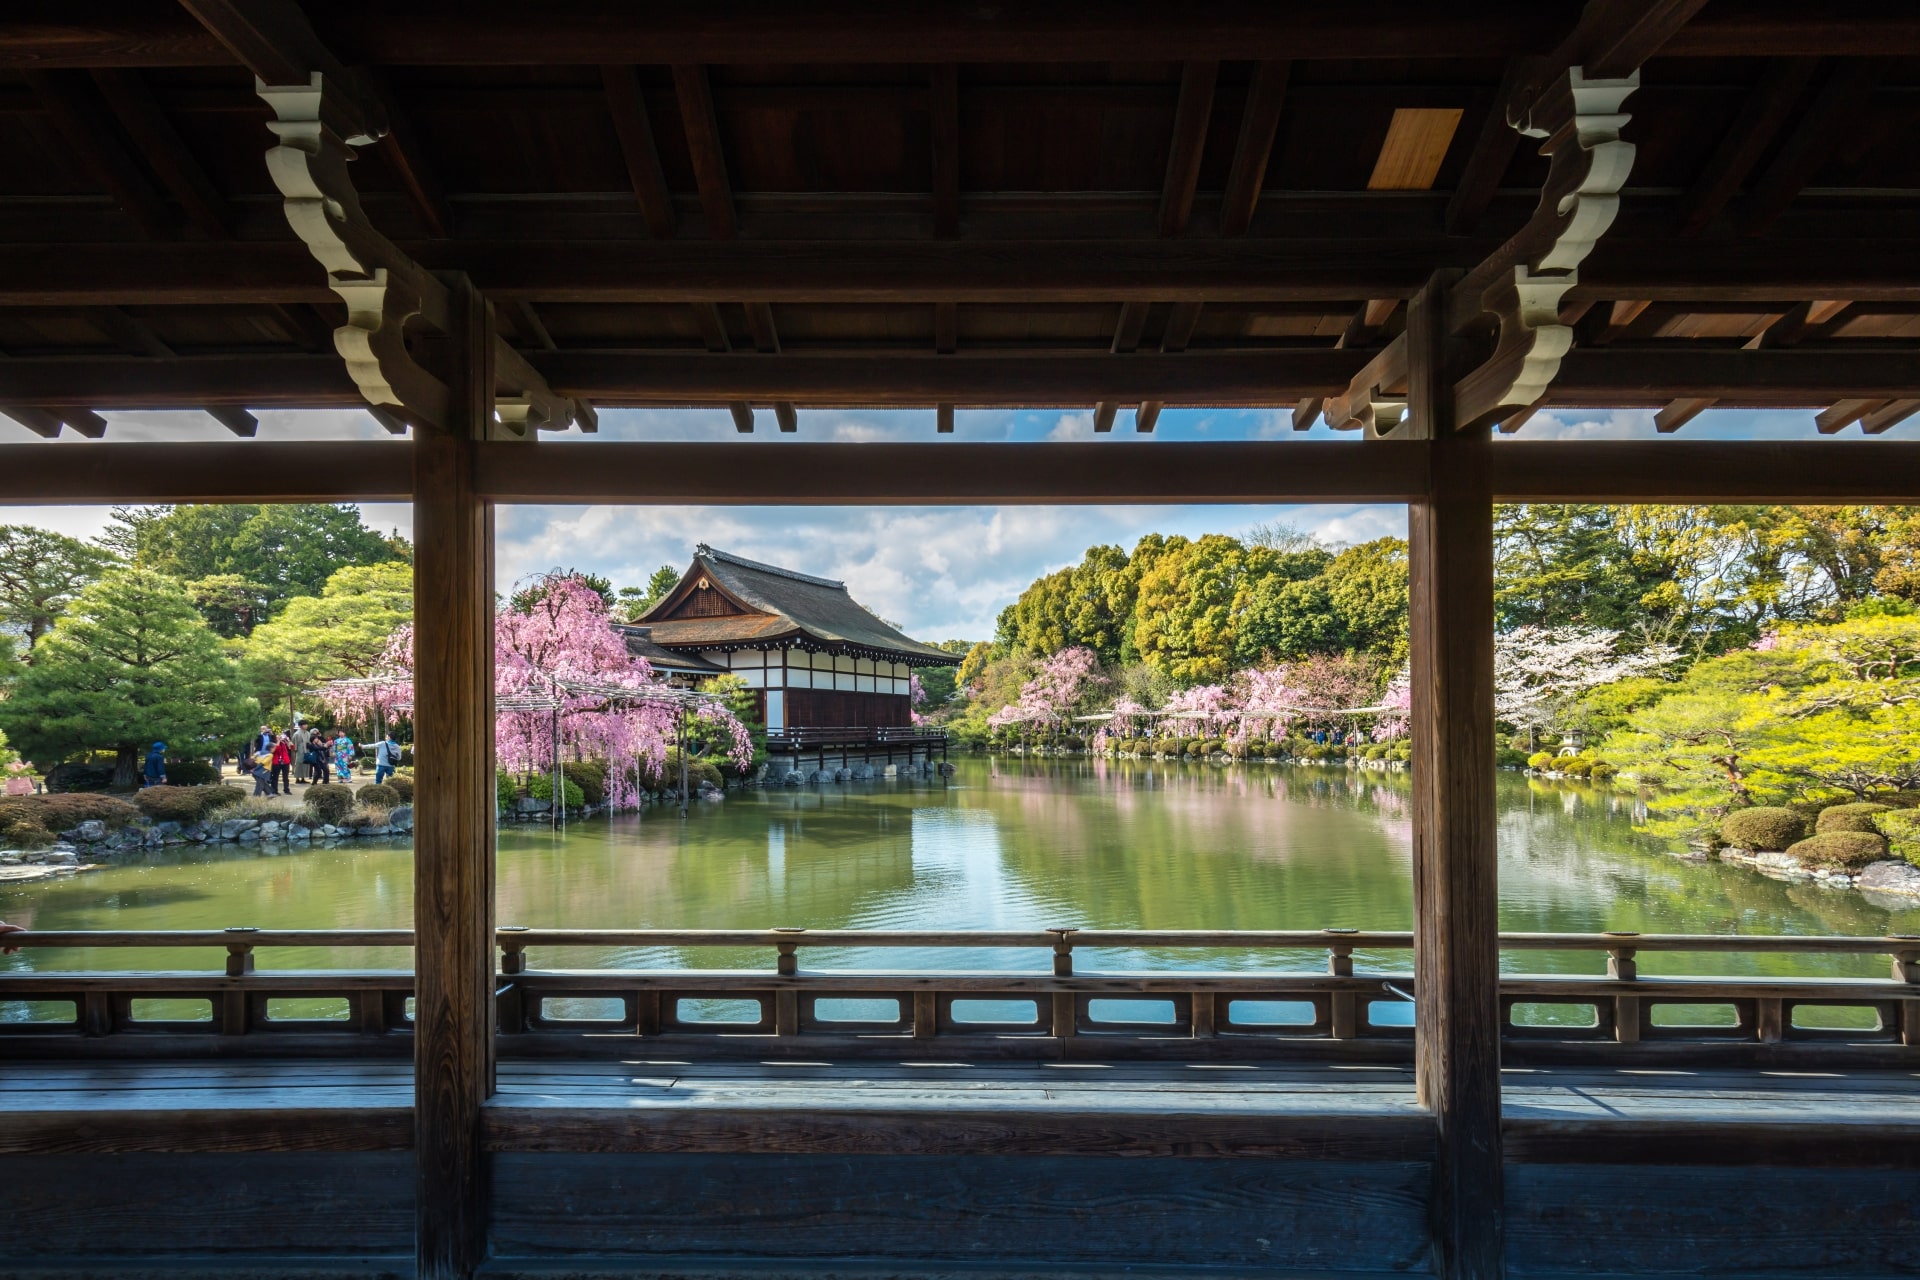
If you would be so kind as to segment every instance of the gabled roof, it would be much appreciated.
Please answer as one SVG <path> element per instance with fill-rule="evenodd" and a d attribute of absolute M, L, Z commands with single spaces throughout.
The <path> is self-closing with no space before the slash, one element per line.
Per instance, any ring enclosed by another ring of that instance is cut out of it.
<path fill-rule="evenodd" d="M 849 595 L 844 583 L 732 555 L 700 544 L 692 564 L 674 589 L 638 622 L 650 628 L 654 644 L 680 649 L 791 641 L 821 650 L 854 652 L 918 665 L 958 665 L 957 656 L 911 639 L 864 608 Z M 669 617 L 704 580 L 743 611 L 723 616 Z"/>

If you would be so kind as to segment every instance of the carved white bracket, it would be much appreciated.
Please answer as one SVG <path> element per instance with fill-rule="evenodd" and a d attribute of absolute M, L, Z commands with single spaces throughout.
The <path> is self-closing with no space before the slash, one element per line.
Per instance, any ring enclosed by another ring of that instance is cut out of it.
<path fill-rule="evenodd" d="M 407 347 L 406 330 L 411 322 L 442 334 L 452 331 L 452 303 L 448 287 L 377 231 L 363 212 L 348 168 L 353 147 L 373 140 L 364 136 L 344 140 L 330 122 L 343 114 L 322 74 L 315 72 L 306 86 L 270 86 L 256 80 L 256 91 L 275 113 L 269 127 L 279 141 L 267 154 L 268 169 L 282 195 L 289 224 L 327 273 L 329 286 L 348 308 L 348 322 L 334 331 L 335 346 L 363 397 L 373 406 L 418 425 L 444 429 L 449 420 L 450 390 L 442 379 L 418 363 Z M 530 430 L 563 430 L 578 421 L 584 431 L 598 428 L 591 406 L 556 394 L 521 356 L 495 334 L 494 348 L 498 394 L 490 437 L 527 438 Z"/>
<path fill-rule="evenodd" d="M 1509 242 L 1455 287 L 1449 309 L 1449 327 L 1456 332 L 1491 314 L 1499 325 L 1494 354 L 1455 384 L 1455 417 L 1463 430 L 1523 409 L 1544 396 L 1573 340 L 1572 329 L 1558 321 L 1563 296 L 1578 283 L 1578 268 L 1617 216 L 1620 192 L 1632 168 L 1636 147 L 1619 136 L 1630 117 L 1620 109 L 1639 84 L 1638 72 L 1620 79 L 1589 80 L 1577 66 L 1567 70 L 1536 97 L 1520 132 L 1545 139 L 1540 149 L 1551 165 L 1533 217 Z"/>

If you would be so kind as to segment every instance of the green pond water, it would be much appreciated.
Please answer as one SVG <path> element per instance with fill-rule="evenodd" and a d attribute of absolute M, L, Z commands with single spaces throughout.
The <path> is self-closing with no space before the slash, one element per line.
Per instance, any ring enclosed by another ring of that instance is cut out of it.
<path fill-rule="evenodd" d="M 741 792 L 695 806 L 684 821 L 672 807 L 578 823 L 558 838 L 544 826 L 506 826 L 498 839 L 498 921 L 542 927 L 980 929 L 1049 927 L 1408 930 L 1412 923 L 1409 775 L 1333 767 L 962 757 L 951 779 Z M 1632 831 L 1632 792 L 1547 783 L 1506 772 L 1499 776 L 1500 917 L 1505 930 L 1817 934 L 1920 933 L 1920 903 L 1770 879 L 1725 864 L 1679 860 Z M 409 927 L 412 914 L 411 852 L 403 846 L 357 842 L 295 851 L 188 847 L 57 880 L 0 886 L 0 918 L 42 929 L 135 929 Z M 1641 957 L 1643 973 L 1885 976 L 1885 958 L 1653 954 Z M 807 967 L 1046 969 L 1043 951 L 895 949 L 805 953 Z M 0 969 L 219 967 L 221 952 L 98 949 L 24 952 L 0 960 Z M 598 949 L 533 954 L 540 966 L 772 966 L 767 951 Z M 1324 952 L 1250 954 L 1167 950 L 1149 955 L 1077 952 L 1082 969 L 1140 965 L 1204 968 L 1323 967 Z M 262 950 L 261 968 L 407 965 L 404 951 Z M 1599 954 L 1517 953 L 1507 967 L 1537 972 L 1601 972 Z M 1361 967 L 1406 968 L 1407 953 L 1361 954 Z M 37 1016 L 16 1004 L 0 1017 Z"/>

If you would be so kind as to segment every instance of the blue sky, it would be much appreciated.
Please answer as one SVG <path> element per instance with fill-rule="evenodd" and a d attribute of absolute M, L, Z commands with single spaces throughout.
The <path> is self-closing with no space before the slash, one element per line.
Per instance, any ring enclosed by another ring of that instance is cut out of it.
<path fill-rule="evenodd" d="M 534 506 L 503 508 L 497 516 L 500 586 L 549 567 L 580 568 L 635 586 L 663 562 L 683 568 L 696 542 L 846 581 L 857 599 L 924 639 L 986 638 L 999 611 L 1034 577 L 1077 561 L 1088 546 L 1107 542 L 1129 547 L 1145 533 L 1237 533 L 1261 522 L 1283 521 L 1337 544 L 1405 534 L 1405 508 L 1395 505 L 1253 507 L 1180 505 L 1163 507 L 1069 506 L 858 508 L 607 507 Z M 1090 411 L 960 411 L 953 437 L 935 436 L 931 411 L 802 411 L 797 435 L 781 436 L 766 411 L 754 437 L 737 436 L 728 413 L 717 410 L 606 410 L 600 438 L 636 440 L 729 440 L 746 447 L 774 447 L 791 440 L 951 442 L 989 440 L 1094 439 Z M 1150 437 L 1134 432 L 1131 411 L 1122 412 L 1108 441 L 1112 447 L 1148 447 L 1160 439 L 1344 438 L 1323 428 L 1296 434 L 1286 410 L 1169 410 Z M 1816 439 L 1812 411 L 1709 410 L 1686 427 L 1685 439 Z M 1538 415 L 1518 439 L 1654 438 L 1651 410 L 1556 410 Z M 339 411 L 261 411 L 262 439 L 390 438 L 363 412 Z M 109 413 L 109 440 L 230 439 L 225 430 L 199 413 Z M 0 513 L 0 521 L 41 525 L 90 537 L 104 527 L 110 511 L 95 507 L 18 507 Z M 410 508 L 382 503 L 365 508 L 369 524 L 409 532 Z M 0 418 L 0 441 L 34 438 Z M 588 443 L 570 435 L 549 439 L 543 448 Z M 1919 419 L 1887 434 L 1911 439 Z M 1856 428 L 1833 443 L 1861 440 Z"/>

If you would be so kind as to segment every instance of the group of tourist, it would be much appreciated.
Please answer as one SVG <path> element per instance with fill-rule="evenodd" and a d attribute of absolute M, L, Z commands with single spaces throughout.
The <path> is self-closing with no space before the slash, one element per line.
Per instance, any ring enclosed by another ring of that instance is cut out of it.
<path fill-rule="evenodd" d="M 265 724 L 242 747 L 238 770 L 255 778 L 255 795 L 292 794 L 295 765 L 300 766 L 299 785 L 324 784 L 330 771 L 341 783 L 350 783 L 357 746 L 345 730 L 314 730 L 297 718 L 291 731 L 277 733 Z"/>

